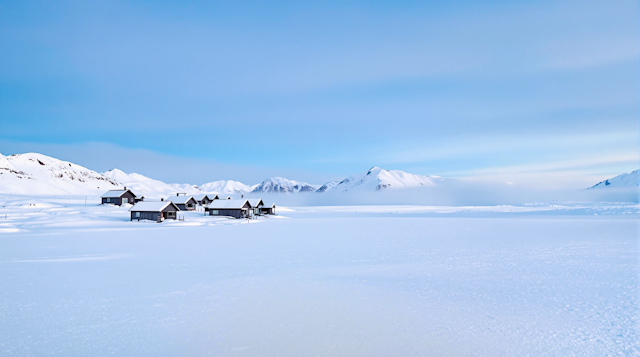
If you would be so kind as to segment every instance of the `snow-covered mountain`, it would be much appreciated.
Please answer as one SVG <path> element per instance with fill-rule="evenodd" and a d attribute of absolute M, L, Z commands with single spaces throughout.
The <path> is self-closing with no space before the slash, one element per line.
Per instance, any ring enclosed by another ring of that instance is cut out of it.
<path fill-rule="evenodd" d="M 231 180 L 221 180 L 204 184 L 199 186 L 201 190 L 207 193 L 220 193 L 227 194 L 242 193 L 246 193 L 251 192 L 256 185 L 252 186 L 246 185 L 240 182 Z"/>
<path fill-rule="evenodd" d="M 324 192 L 331 191 L 340 192 L 360 190 L 365 191 L 370 191 L 394 188 L 406 188 L 426 186 L 433 186 L 453 181 L 452 179 L 448 179 L 436 176 L 428 176 L 416 175 L 397 170 L 387 170 L 373 166 L 370 170 L 356 174 L 346 178 L 338 183 L 330 182 L 322 186 L 317 192 Z"/>
<path fill-rule="evenodd" d="M 137 196 L 154 197 L 163 197 L 167 195 L 171 195 L 177 192 L 183 192 L 193 196 L 203 192 L 198 187 L 188 184 L 168 184 L 158 180 L 152 179 L 143 175 L 135 173 L 128 174 L 118 169 L 113 169 L 101 174 L 114 180 L 115 180 L 133 191 Z"/>
<path fill-rule="evenodd" d="M 334 188 L 341 182 L 339 181 L 330 181 L 321 186 L 316 192 L 322 193 L 333 189 Z"/>
<path fill-rule="evenodd" d="M 85 167 L 37 153 L 26 153 L 7 156 L 0 155 L 0 193 L 13 194 L 48 195 L 70 194 L 75 195 L 90 195 L 101 194 L 108 190 L 121 188 L 117 181 L 102 175 Z"/>
<path fill-rule="evenodd" d="M 312 185 L 304 182 L 300 182 L 279 177 L 273 177 L 265 180 L 254 188 L 252 192 L 256 193 L 260 192 L 269 193 L 273 193 L 277 192 L 284 193 L 313 192 L 318 190 L 320 186 L 318 185 Z"/>
<path fill-rule="evenodd" d="M 630 173 L 625 173 L 603 181 L 589 188 L 589 189 L 612 188 L 640 187 L 640 170 L 636 170 Z"/>

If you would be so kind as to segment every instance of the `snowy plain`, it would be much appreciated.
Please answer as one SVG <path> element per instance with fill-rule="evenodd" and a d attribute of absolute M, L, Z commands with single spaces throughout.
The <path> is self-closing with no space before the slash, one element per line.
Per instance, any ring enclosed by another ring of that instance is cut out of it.
<path fill-rule="evenodd" d="M 640 356 L 639 314 L 638 203 L 542 203 L 513 206 L 423 206 L 391 205 L 279 207 L 277 216 L 248 221 L 207 217 L 201 212 L 180 212 L 185 221 L 130 222 L 127 208 L 97 205 L 98 197 L 44 197 L 1 195 L 0 208 L 0 356 L 200 355 L 229 356 Z"/>

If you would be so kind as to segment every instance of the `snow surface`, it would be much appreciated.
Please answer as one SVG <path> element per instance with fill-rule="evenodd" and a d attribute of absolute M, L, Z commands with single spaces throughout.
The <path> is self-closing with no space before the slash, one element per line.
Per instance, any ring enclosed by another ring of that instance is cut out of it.
<path fill-rule="evenodd" d="M 0 356 L 206 355 L 229 356 L 633 356 L 640 354 L 639 318 L 640 286 L 638 263 L 638 204 L 541 203 L 518 206 L 455 207 L 394 206 L 278 207 L 279 215 L 250 221 L 204 216 L 202 211 L 180 212 L 185 221 L 130 222 L 127 208 L 97 204 L 99 196 L 56 198 L 0 194 Z"/>
<path fill-rule="evenodd" d="M 368 171 L 352 175 L 336 184 L 334 182 L 330 182 L 322 186 L 318 191 L 323 192 L 334 190 L 340 192 L 359 190 L 370 191 L 387 189 L 392 188 L 408 188 L 424 186 L 433 186 L 443 184 L 454 180 L 435 176 L 426 176 L 416 175 L 397 170 L 386 170 L 374 166 Z"/>
<path fill-rule="evenodd" d="M 640 186 L 640 170 L 636 170 L 630 173 L 625 173 L 603 181 L 589 188 L 591 189 L 599 188 L 625 188 L 636 187 Z"/>
<path fill-rule="evenodd" d="M 34 153 L 28 153 L 6 156 L 0 154 L 0 193 L 15 194 L 47 195 L 68 194 L 82 195 L 87 194 L 91 195 L 100 194 L 106 191 L 119 188 L 118 182 L 86 168 L 69 162 L 59 160 L 45 155 Z"/>
<path fill-rule="evenodd" d="M 287 179 L 280 177 L 274 177 L 265 180 L 254 188 L 252 192 L 257 193 L 272 193 L 276 192 L 283 193 L 314 192 L 321 186 L 317 185 L 313 185 L 303 182 L 292 180 Z"/>

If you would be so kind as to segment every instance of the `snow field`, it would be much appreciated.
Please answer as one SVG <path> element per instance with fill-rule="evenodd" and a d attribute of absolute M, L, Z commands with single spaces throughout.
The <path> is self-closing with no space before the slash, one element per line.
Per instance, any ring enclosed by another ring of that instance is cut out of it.
<path fill-rule="evenodd" d="M 0 197 L 0 215 L 8 214 L 4 227 L 21 231 L 0 236 L 0 356 L 200 355 L 227 356 L 426 356 L 634 356 L 640 354 L 638 324 L 640 296 L 637 206 L 617 204 L 588 207 L 580 204 L 527 206 L 527 212 L 515 212 L 507 206 L 461 208 L 406 206 L 299 207 L 281 210 L 280 216 L 252 221 L 205 217 L 199 212 L 186 212 L 186 222 L 145 223 L 128 221 L 127 209 L 107 206 L 84 206 L 84 199 L 14 200 Z M 592 213 L 610 211 L 608 215 Z"/>

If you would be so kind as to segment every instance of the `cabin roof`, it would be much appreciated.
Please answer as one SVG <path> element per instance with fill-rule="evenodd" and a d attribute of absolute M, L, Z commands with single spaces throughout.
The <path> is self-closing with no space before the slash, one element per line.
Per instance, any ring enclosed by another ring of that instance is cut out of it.
<path fill-rule="evenodd" d="M 170 201 L 162 201 L 158 202 L 139 202 L 134 205 L 129 211 L 152 212 L 160 212 L 164 210 L 168 205 L 173 205 L 176 210 L 179 209 Z"/>
<path fill-rule="evenodd" d="M 210 209 L 241 209 L 248 201 L 247 199 L 244 199 L 240 200 L 215 200 L 210 203 L 207 207 Z"/>
<path fill-rule="evenodd" d="M 263 203 L 262 199 L 258 198 L 259 199 L 248 199 L 249 203 L 250 203 L 251 207 L 256 207 L 260 204 L 264 205 L 264 201 Z"/>
<path fill-rule="evenodd" d="M 203 200 L 203 199 L 207 198 L 211 200 L 212 198 L 208 196 L 210 195 L 205 194 L 203 195 L 195 196 L 194 198 L 199 201 Z"/>
<path fill-rule="evenodd" d="M 135 194 L 128 189 L 127 190 L 121 189 L 123 190 L 110 190 L 105 193 L 100 197 L 103 198 L 118 198 L 128 191 L 132 193 L 134 196 L 135 198 Z"/>
<path fill-rule="evenodd" d="M 193 199 L 194 201 L 196 200 L 192 197 L 194 196 L 170 196 L 164 200 L 166 201 L 170 201 L 176 204 L 186 204 L 189 200 Z"/>

